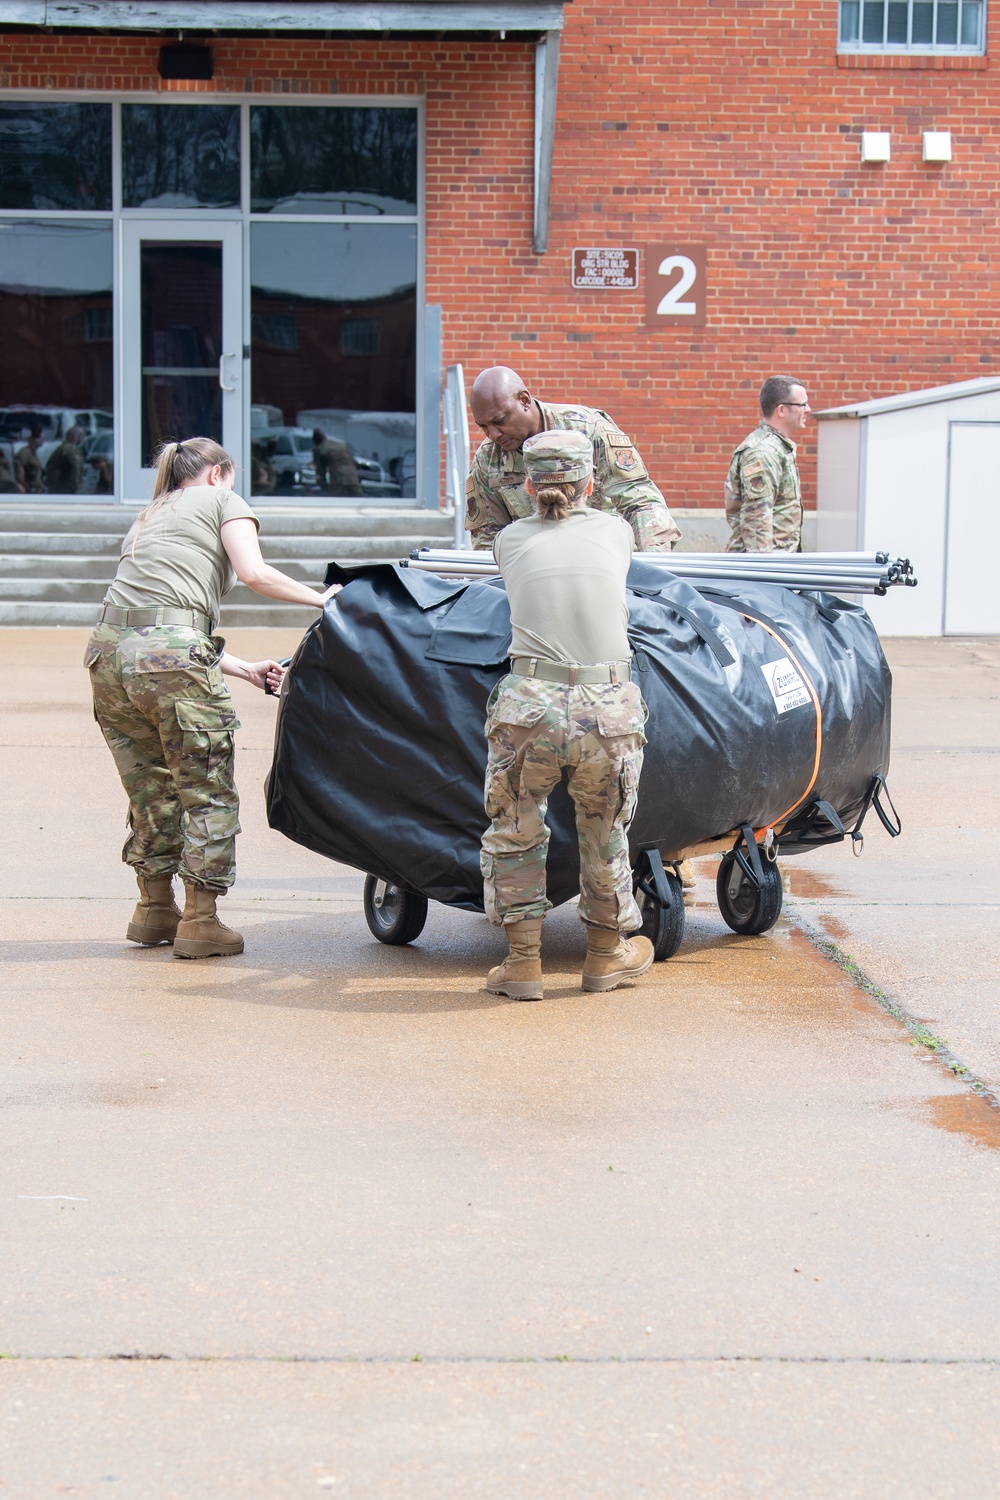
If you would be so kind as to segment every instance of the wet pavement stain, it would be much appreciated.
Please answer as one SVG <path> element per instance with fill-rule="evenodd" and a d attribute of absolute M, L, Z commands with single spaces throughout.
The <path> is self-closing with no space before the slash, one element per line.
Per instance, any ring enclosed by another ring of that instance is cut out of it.
<path fill-rule="evenodd" d="M 932 1097 L 926 1099 L 934 1124 L 947 1131 L 963 1135 L 977 1145 L 993 1149 L 1000 1149 L 1000 1111 L 985 1099 L 974 1094 L 951 1094 Z"/>
<path fill-rule="evenodd" d="M 831 938 L 837 940 L 849 940 L 851 935 L 846 926 L 836 918 L 822 913 L 819 917 L 819 922 L 826 934 Z"/>
<path fill-rule="evenodd" d="M 826 877 L 809 870 L 796 868 L 789 870 L 787 866 L 783 866 L 783 873 L 787 876 L 789 893 L 795 897 L 815 899 L 835 899 L 842 898 L 847 894 L 831 882 Z"/>

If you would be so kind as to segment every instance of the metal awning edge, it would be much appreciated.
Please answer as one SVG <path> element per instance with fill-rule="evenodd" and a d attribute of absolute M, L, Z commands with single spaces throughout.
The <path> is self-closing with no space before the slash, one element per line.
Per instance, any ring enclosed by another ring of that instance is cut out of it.
<path fill-rule="evenodd" d="M 188 31 L 269 31 L 439 32 L 556 31 L 563 28 L 563 4 L 572 0 L 503 0 L 480 4 L 465 0 L 333 0 L 287 0 L 273 4 L 268 0 L 151 0 L 0 0 L 0 25 L 44 26 L 59 29 L 88 29 L 157 32 L 176 29 Z"/>

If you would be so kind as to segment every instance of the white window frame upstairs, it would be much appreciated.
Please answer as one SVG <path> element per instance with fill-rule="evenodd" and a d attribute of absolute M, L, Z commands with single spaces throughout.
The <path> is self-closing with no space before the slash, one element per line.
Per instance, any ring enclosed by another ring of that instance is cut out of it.
<path fill-rule="evenodd" d="M 984 55 L 986 51 L 987 13 L 988 0 L 838 0 L 838 53 L 887 54 L 940 56 L 957 56 Z M 951 43 L 912 41 L 914 5 L 933 4 L 932 37 L 937 38 L 939 5 L 957 6 L 957 42 Z M 863 11 L 866 3 L 881 4 L 883 12 L 882 40 L 877 41 L 863 41 L 864 25 Z M 888 40 L 890 5 L 906 4 L 907 13 L 907 41 Z M 971 12 L 974 6 L 978 14 L 978 36 L 975 42 L 962 42 L 963 12 Z M 844 39 L 845 29 L 857 32 L 854 39 Z M 853 27 L 849 23 L 851 18 L 857 23 Z"/>

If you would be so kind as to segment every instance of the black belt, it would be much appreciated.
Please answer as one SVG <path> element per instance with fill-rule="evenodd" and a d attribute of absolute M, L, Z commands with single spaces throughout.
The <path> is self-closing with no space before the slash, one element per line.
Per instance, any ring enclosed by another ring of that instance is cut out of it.
<path fill-rule="evenodd" d="M 98 622 L 123 627 L 158 626 L 187 626 L 209 636 L 213 633 L 214 623 L 210 617 L 196 610 L 159 607 L 119 607 L 105 603 Z"/>
<path fill-rule="evenodd" d="M 543 659 L 519 657 L 511 659 L 511 670 L 513 674 L 571 685 L 593 685 L 607 683 L 624 683 L 631 680 L 630 665 L 629 661 L 621 661 L 591 665 L 581 665 L 551 662 Z"/>

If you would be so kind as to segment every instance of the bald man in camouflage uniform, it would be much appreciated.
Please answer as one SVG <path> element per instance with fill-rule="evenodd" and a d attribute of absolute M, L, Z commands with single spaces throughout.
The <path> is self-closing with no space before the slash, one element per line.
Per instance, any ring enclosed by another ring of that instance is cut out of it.
<path fill-rule="evenodd" d="M 570 430 L 583 433 L 592 444 L 594 488 L 589 504 L 593 508 L 619 514 L 631 526 L 637 551 L 670 551 L 681 535 L 660 493 L 630 439 L 605 411 L 577 405 L 554 405 L 534 399 L 517 373 L 506 367 L 492 367 L 480 373 L 473 384 L 470 402 L 473 418 L 486 435 L 472 463 L 466 491 L 467 521 L 474 548 L 488 550 L 499 531 L 515 520 L 535 514 L 525 486 L 524 441 L 544 431 Z"/>
<path fill-rule="evenodd" d="M 805 387 L 790 376 L 773 376 L 764 382 L 759 397 L 762 418 L 756 429 L 734 450 L 725 486 L 725 504 L 730 531 L 727 552 L 754 553 L 777 551 L 801 552 L 802 504 L 794 438 L 804 430 L 810 408 Z"/>

